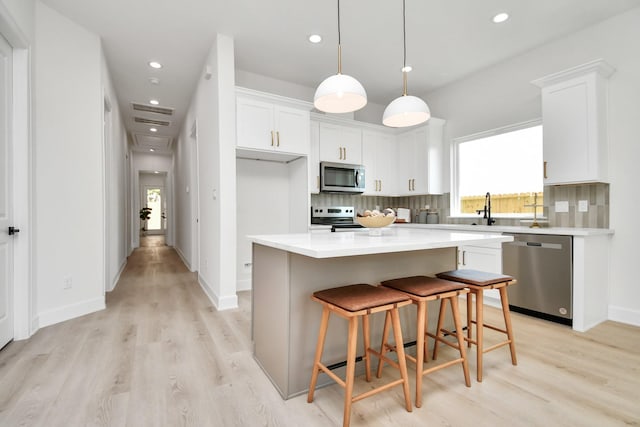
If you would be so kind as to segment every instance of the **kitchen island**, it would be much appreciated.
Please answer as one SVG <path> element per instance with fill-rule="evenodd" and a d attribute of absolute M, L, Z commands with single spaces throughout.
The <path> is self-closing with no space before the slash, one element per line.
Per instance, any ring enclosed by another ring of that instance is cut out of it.
<path fill-rule="evenodd" d="M 253 243 L 252 298 L 252 335 L 255 358 L 285 400 L 306 392 L 308 388 L 321 314 L 321 307 L 309 299 L 316 290 L 357 283 L 379 284 L 383 280 L 414 275 L 430 275 L 457 268 L 457 246 L 491 244 L 512 241 L 513 237 L 489 233 L 472 233 L 447 230 L 425 230 L 394 228 L 385 228 L 381 236 L 370 236 L 367 230 L 337 233 L 311 233 L 249 236 Z M 323 359 L 328 364 L 343 362 L 346 351 L 347 322 L 331 317 Z M 415 340 L 415 308 L 411 307 L 400 311 L 404 338 L 406 342 Z M 372 342 L 379 342 L 384 316 L 373 314 L 371 324 Z M 318 380 L 319 386 L 333 381 L 323 373 Z M 437 316 L 437 306 L 430 306 L 430 320 Z"/>

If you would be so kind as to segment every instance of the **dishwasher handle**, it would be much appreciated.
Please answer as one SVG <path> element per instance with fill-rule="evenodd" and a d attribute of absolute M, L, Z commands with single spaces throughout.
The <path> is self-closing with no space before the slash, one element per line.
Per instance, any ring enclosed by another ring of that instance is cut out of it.
<path fill-rule="evenodd" d="M 536 242 L 526 242 L 527 247 L 528 246 L 532 246 L 541 247 L 544 245 L 542 243 Z"/>
<path fill-rule="evenodd" d="M 511 242 L 507 242 L 503 245 L 522 247 L 531 247 L 547 249 L 555 249 L 559 250 L 563 249 L 563 245 L 556 243 L 537 242 L 523 241 L 515 241 Z"/>

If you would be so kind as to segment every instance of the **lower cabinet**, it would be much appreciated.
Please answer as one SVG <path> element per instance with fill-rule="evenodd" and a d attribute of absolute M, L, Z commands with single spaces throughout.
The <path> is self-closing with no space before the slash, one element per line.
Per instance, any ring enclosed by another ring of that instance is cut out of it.
<path fill-rule="evenodd" d="M 501 244 L 494 244 L 490 246 L 476 246 L 466 245 L 458 248 L 458 269 L 470 269 L 489 272 L 491 273 L 502 274 L 502 248 Z M 499 291 L 495 290 L 489 290 L 484 292 L 485 303 L 495 306 L 500 306 L 500 300 Z"/>

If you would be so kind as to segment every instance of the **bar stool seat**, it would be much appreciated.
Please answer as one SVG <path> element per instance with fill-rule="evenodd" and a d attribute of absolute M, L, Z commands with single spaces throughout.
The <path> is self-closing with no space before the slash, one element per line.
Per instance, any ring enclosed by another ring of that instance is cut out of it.
<path fill-rule="evenodd" d="M 508 345 L 510 349 L 511 360 L 513 365 L 517 365 L 517 360 L 508 300 L 507 287 L 518 282 L 511 276 L 470 269 L 459 269 L 436 274 L 436 276 L 443 279 L 463 283 L 471 290 L 467 300 L 467 337 L 468 347 L 475 343 L 477 350 L 477 381 L 481 383 L 483 376 L 483 354 L 501 347 Z M 499 289 L 505 329 L 484 322 L 483 309 L 483 292 L 490 289 Z M 485 327 L 502 333 L 507 336 L 506 340 L 500 342 L 485 349 L 483 331 Z M 442 326 L 439 321 L 437 335 L 449 332 L 441 329 Z M 475 320 L 473 314 L 473 304 L 471 295 L 475 295 Z M 474 323 L 476 331 L 475 338 L 473 338 L 472 327 Z"/>
<path fill-rule="evenodd" d="M 409 391 L 409 383 L 403 347 L 398 350 L 398 362 L 393 361 L 374 349 L 370 345 L 370 338 L 369 315 L 378 312 L 386 312 L 392 319 L 395 340 L 401 344 L 403 341 L 398 312 L 399 307 L 411 304 L 411 300 L 404 294 L 391 289 L 371 286 L 367 284 L 356 284 L 323 290 L 314 293 L 310 299 L 322 304 L 323 309 L 314 362 L 307 401 L 312 403 L 319 373 L 324 372 L 345 389 L 343 427 L 349 426 L 352 403 L 373 395 L 397 385 L 402 385 L 404 394 L 406 410 L 411 413 L 412 409 Z M 394 380 L 353 397 L 353 390 L 355 378 L 356 350 L 359 318 L 362 318 L 364 349 L 365 372 L 367 381 L 371 381 L 370 368 L 370 354 L 383 359 L 400 371 L 400 379 Z M 329 320 L 330 313 L 335 314 L 349 321 L 348 329 L 346 371 L 344 380 L 335 374 L 325 365 L 321 361 Z"/>
<path fill-rule="evenodd" d="M 470 382 L 467 358 L 460 318 L 458 302 L 458 296 L 466 294 L 470 291 L 462 284 L 437 278 L 422 276 L 413 276 L 395 279 L 380 282 L 382 286 L 400 291 L 406 294 L 417 307 L 416 346 L 416 357 L 405 354 L 406 358 L 415 363 L 416 367 L 416 394 L 415 403 L 416 407 L 422 407 L 422 382 L 423 376 L 438 370 L 460 363 L 462 367 L 466 385 L 470 387 Z M 456 336 L 456 344 L 436 334 L 428 333 L 427 302 L 440 300 L 440 315 L 443 319 L 447 301 L 450 301 L 455 328 L 455 332 L 450 334 Z M 424 369 L 424 364 L 428 350 L 427 336 L 459 350 L 460 357 L 442 364 Z M 399 350 L 398 346 L 389 346 L 387 342 L 389 316 L 387 316 L 383 333 L 383 341 L 381 347 L 382 355 L 388 350 Z M 382 362 L 381 358 L 378 368 L 377 376 L 381 376 Z"/>

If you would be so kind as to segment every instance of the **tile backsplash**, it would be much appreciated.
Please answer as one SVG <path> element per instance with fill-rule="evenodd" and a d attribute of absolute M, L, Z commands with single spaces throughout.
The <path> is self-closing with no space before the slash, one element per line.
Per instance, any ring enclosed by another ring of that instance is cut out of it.
<path fill-rule="evenodd" d="M 544 215 L 538 220 L 547 221 L 546 225 L 554 227 L 609 228 L 609 184 L 601 183 L 593 183 L 544 187 Z M 358 212 L 378 207 L 409 208 L 412 212 L 412 220 L 417 222 L 417 216 L 420 210 L 428 206 L 430 211 L 439 213 L 439 223 L 469 224 L 475 222 L 479 224 L 482 218 L 450 218 L 450 193 L 439 195 L 425 195 L 405 197 L 387 197 L 321 193 L 311 195 L 311 206 L 354 206 Z M 520 225 L 521 218 L 496 218 L 496 225 Z M 556 212 L 556 202 L 568 202 L 568 212 Z M 581 200 L 586 205 L 587 211 L 581 213 L 579 208 Z"/>

